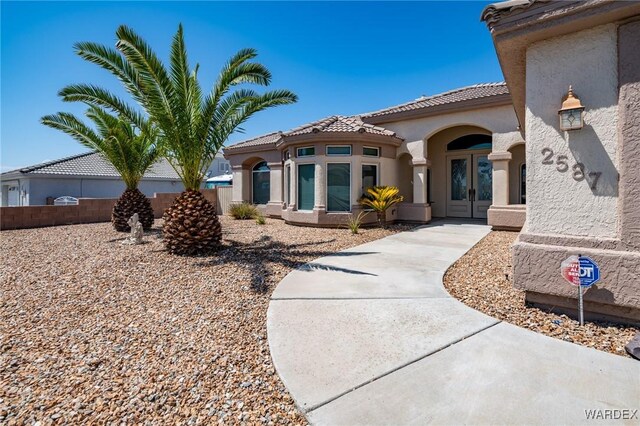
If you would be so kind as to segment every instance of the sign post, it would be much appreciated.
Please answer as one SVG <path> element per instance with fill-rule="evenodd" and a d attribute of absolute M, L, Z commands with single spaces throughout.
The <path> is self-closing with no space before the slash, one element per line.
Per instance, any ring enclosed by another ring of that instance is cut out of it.
<path fill-rule="evenodd" d="M 590 258 L 579 254 L 571 256 L 561 263 L 561 274 L 569 283 L 578 287 L 579 320 L 580 325 L 584 325 L 583 294 L 583 288 L 588 288 L 600 279 L 600 273 L 598 265 Z"/>

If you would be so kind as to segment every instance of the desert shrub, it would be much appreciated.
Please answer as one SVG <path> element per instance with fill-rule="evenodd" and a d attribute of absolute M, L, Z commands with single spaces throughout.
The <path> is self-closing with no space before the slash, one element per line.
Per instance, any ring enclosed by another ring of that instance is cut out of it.
<path fill-rule="evenodd" d="M 362 211 L 356 216 L 355 217 L 352 213 L 349 217 L 347 224 L 352 234 L 358 234 L 360 226 L 361 226 L 362 222 L 362 220 L 367 213 L 366 211 Z"/>
<path fill-rule="evenodd" d="M 375 211 L 377 215 L 378 223 L 380 227 L 385 227 L 386 223 L 386 210 L 396 204 L 403 201 L 403 197 L 399 193 L 399 188 L 392 186 L 377 186 L 368 189 L 366 194 L 359 200 L 360 204 Z"/>
<path fill-rule="evenodd" d="M 259 214 L 259 213 L 255 205 L 250 203 L 244 202 L 239 204 L 233 204 L 230 208 L 230 215 L 235 219 L 244 220 L 256 218 Z"/>
<path fill-rule="evenodd" d="M 256 217 L 256 224 L 261 225 L 265 225 L 266 223 L 266 219 L 262 214 L 258 213 L 258 214 Z"/>

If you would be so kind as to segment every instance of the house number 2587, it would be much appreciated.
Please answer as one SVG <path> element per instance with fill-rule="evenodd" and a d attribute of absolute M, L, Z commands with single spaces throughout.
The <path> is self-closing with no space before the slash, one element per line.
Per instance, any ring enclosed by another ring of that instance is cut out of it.
<path fill-rule="evenodd" d="M 596 189 L 597 183 L 602 173 L 600 172 L 590 172 L 586 174 L 584 164 L 579 162 L 570 167 L 568 161 L 568 157 L 565 155 L 557 155 L 554 161 L 554 151 L 549 148 L 543 148 L 541 152 L 543 156 L 542 164 L 549 165 L 556 165 L 556 169 L 558 172 L 565 173 L 571 169 L 573 179 L 579 182 L 585 179 L 586 175 L 589 175 L 590 185 L 591 189 Z"/>

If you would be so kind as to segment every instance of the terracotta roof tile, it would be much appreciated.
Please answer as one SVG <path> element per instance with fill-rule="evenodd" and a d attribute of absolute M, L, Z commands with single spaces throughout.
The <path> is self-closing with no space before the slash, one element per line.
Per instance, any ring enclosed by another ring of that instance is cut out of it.
<path fill-rule="evenodd" d="M 313 133 L 336 133 L 345 132 L 364 133 L 389 136 L 396 136 L 395 132 L 390 131 L 381 127 L 365 123 L 362 120 L 359 116 L 346 117 L 344 116 L 332 116 L 321 120 L 301 126 L 284 133 L 284 137 Z"/>
<path fill-rule="evenodd" d="M 280 140 L 282 136 L 282 132 L 278 131 L 279 132 L 275 132 L 259 136 L 248 140 L 242 141 L 224 148 L 224 151 L 227 152 L 235 150 L 236 148 L 240 148 L 258 146 L 274 144 Z"/>
<path fill-rule="evenodd" d="M 422 97 L 404 104 L 403 104 L 362 115 L 365 119 L 371 117 L 377 117 L 402 112 L 423 109 L 440 105 L 448 104 L 470 100 L 500 95 L 509 94 L 508 89 L 505 82 L 493 83 L 478 84 L 453 90 L 439 94 L 427 97 Z"/>

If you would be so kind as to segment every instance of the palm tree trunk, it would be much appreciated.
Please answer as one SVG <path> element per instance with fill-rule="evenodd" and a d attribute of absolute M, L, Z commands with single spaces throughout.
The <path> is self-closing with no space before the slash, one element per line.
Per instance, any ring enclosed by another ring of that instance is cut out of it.
<path fill-rule="evenodd" d="M 113 207 L 112 214 L 112 223 L 115 229 L 120 232 L 127 232 L 131 231 L 128 221 L 137 212 L 139 220 L 142 225 L 144 230 L 150 230 L 154 222 L 154 213 L 150 201 L 138 188 L 134 189 L 126 189 Z"/>

